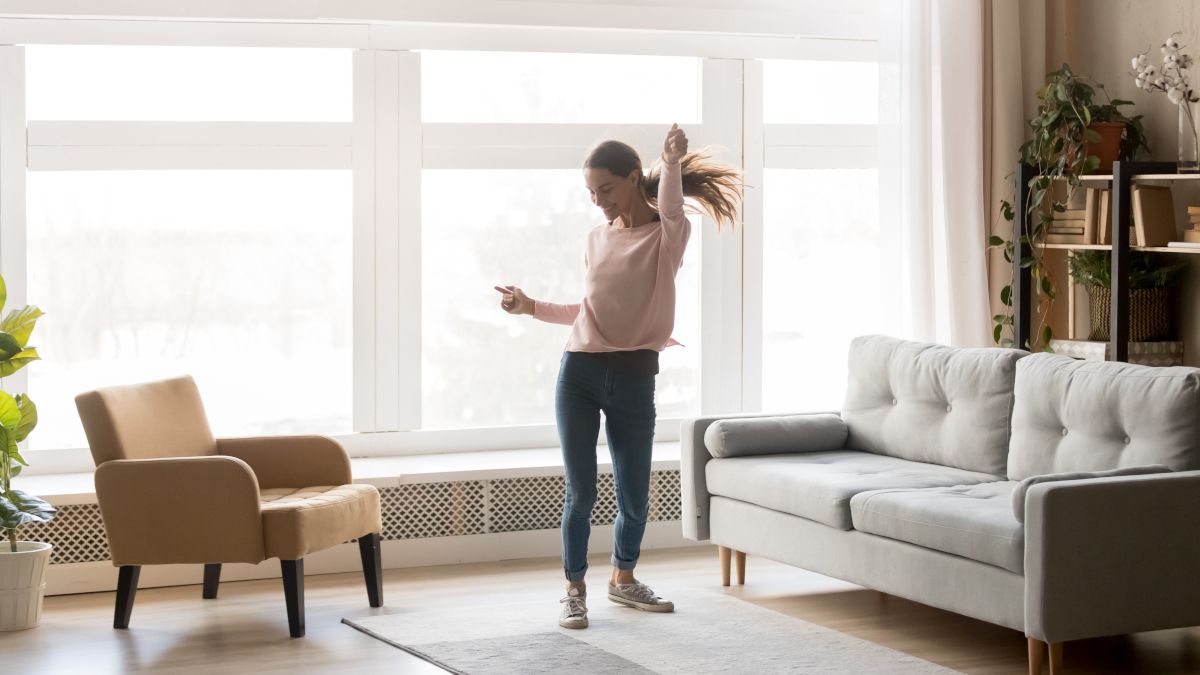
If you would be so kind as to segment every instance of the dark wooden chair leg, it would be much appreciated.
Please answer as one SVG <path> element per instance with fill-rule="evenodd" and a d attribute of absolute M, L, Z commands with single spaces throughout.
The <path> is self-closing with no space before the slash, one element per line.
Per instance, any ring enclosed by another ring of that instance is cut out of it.
<path fill-rule="evenodd" d="M 204 571 L 203 590 L 202 599 L 215 599 L 217 596 L 222 565 L 218 563 L 215 564 L 204 564 Z"/>
<path fill-rule="evenodd" d="M 124 629 L 128 627 L 134 602 L 140 571 L 140 565 L 119 566 L 118 583 L 116 598 L 114 620 L 113 625 L 115 629 Z"/>
<path fill-rule="evenodd" d="M 303 559 L 295 560 L 281 560 L 281 566 L 290 635 L 294 638 L 303 637 L 305 633 L 304 612 L 304 582 Z"/>
<path fill-rule="evenodd" d="M 376 533 L 370 533 L 359 538 L 358 542 L 362 564 L 363 573 L 368 595 L 370 606 L 376 608 L 383 606 L 383 591 L 381 557 L 380 535 Z"/>

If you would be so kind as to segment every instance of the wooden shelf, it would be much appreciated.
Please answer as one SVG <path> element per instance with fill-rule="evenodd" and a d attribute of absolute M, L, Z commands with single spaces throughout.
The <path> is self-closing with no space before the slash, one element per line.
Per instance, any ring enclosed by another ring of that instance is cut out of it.
<path fill-rule="evenodd" d="M 1200 254 L 1200 248 L 1182 247 L 1169 247 L 1165 246 L 1149 247 L 1131 246 L 1129 250 L 1134 251 L 1191 254 Z M 1040 245 L 1042 249 L 1065 250 L 1111 250 L 1111 245 L 1097 245 L 1049 243 Z"/>

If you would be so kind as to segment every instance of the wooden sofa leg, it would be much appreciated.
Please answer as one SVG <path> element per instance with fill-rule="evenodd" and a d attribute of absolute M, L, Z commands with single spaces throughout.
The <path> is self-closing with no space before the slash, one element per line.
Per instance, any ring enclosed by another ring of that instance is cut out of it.
<path fill-rule="evenodd" d="M 1063 672 L 1062 657 L 1062 642 L 1049 643 L 1049 669 L 1050 675 L 1061 675 Z"/>
<path fill-rule="evenodd" d="M 1027 637 L 1028 655 L 1028 671 L 1029 675 L 1042 675 L 1043 669 L 1044 651 L 1045 643 L 1032 637 Z"/>
<path fill-rule="evenodd" d="M 305 633 L 304 610 L 304 585 L 303 558 L 294 560 L 281 560 L 281 566 L 290 635 L 294 638 L 303 637 Z"/>
<path fill-rule="evenodd" d="M 203 599 L 213 599 L 217 598 L 220 577 L 222 566 L 219 562 L 215 564 L 204 564 L 203 588 L 202 595 Z"/>
<path fill-rule="evenodd" d="M 380 535 L 376 533 L 371 533 L 358 538 L 358 542 L 364 578 L 367 590 L 370 607 L 377 608 L 383 606 L 383 592 L 380 541 Z"/>
<path fill-rule="evenodd" d="M 738 585 L 744 585 L 745 581 L 746 553 L 740 551 L 736 551 L 736 577 Z"/>
<path fill-rule="evenodd" d="M 722 586 L 730 586 L 730 581 L 731 549 L 723 546 L 718 546 L 719 561 L 721 572 Z"/>
<path fill-rule="evenodd" d="M 113 625 L 115 629 L 124 629 L 128 628 L 140 574 L 140 565 L 126 565 L 119 567 L 118 582 L 116 597 L 114 619 Z"/>

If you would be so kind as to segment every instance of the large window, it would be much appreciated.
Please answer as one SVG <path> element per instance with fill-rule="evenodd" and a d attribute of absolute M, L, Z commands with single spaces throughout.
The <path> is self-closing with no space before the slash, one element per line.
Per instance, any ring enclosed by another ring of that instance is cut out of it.
<path fill-rule="evenodd" d="M 845 395 L 848 344 L 852 337 L 881 330 L 881 248 L 876 127 L 878 119 L 877 64 L 870 62 L 826 61 L 765 61 L 763 65 L 765 164 L 762 195 L 762 409 L 770 411 L 828 410 L 839 408 Z"/>
<path fill-rule="evenodd" d="M 352 409 L 352 178 L 349 166 L 334 168 L 308 151 L 333 136 L 328 130 L 351 119 L 350 50 L 151 47 L 29 47 L 26 71 L 31 167 L 26 179 L 26 299 L 48 311 L 34 337 L 44 360 L 28 370 L 30 394 L 39 405 L 40 422 L 34 448 L 85 447 L 73 396 L 90 388 L 190 374 L 198 381 L 214 431 L 219 435 L 350 432 Z M 291 139 L 302 149 L 269 147 L 263 137 Z"/>
<path fill-rule="evenodd" d="M 422 428 L 431 429 L 554 423 L 554 382 L 570 328 L 507 315 L 498 308 L 497 284 L 516 284 L 536 299 L 560 303 L 578 303 L 583 293 L 585 244 L 588 230 L 605 222 L 588 197 L 580 166 L 589 144 L 614 137 L 639 147 L 646 166 L 655 160 L 670 122 L 698 123 L 701 100 L 701 60 L 693 58 L 617 55 L 429 52 L 421 54 L 422 121 L 439 125 L 437 138 L 426 137 L 426 160 L 431 159 L 430 146 L 442 137 L 461 148 L 460 134 L 477 145 L 421 172 Z M 678 300 L 675 337 L 687 347 L 673 347 L 663 352 L 657 392 L 658 415 L 666 419 L 699 412 L 699 268 L 699 219 L 695 236 L 677 280 Z M 613 96 L 607 83 L 621 82 L 621 92 L 639 91 L 636 102 Z M 533 163 L 547 168 L 523 168 Z"/>
<path fill-rule="evenodd" d="M 350 66 L 351 50 L 182 47 L 97 46 L 36 46 L 27 48 L 27 117 L 31 120 L 293 121 L 350 121 L 352 109 Z"/>
<path fill-rule="evenodd" d="M 686 57 L 524 53 L 435 52 L 422 53 L 422 119 L 427 122 L 492 123 L 593 123 L 597 124 L 692 123 L 700 121 L 700 59 Z"/>

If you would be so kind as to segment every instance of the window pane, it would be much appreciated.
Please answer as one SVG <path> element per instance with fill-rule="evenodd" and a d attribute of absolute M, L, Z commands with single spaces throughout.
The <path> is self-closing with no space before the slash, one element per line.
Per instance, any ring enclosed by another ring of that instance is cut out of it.
<path fill-rule="evenodd" d="M 457 428 L 520 424 L 545 424 L 554 422 L 554 391 L 559 364 L 570 328 L 503 313 L 494 285 L 517 284 L 533 298 L 566 304 L 579 301 L 583 292 L 585 239 L 590 228 L 604 221 L 590 201 L 578 169 L 533 171 L 477 170 L 427 170 L 423 172 L 422 287 L 422 411 L 424 428 Z M 676 338 L 688 347 L 673 347 L 664 352 L 658 382 L 658 415 L 669 418 L 698 410 L 699 331 L 698 326 L 698 246 L 693 241 L 678 280 Z"/>
<path fill-rule="evenodd" d="M 872 62 L 765 60 L 763 66 L 764 124 L 878 124 L 878 63 Z"/>
<path fill-rule="evenodd" d="M 763 409 L 771 412 L 839 409 L 845 394 L 847 349 L 851 337 L 880 331 L 881 291 L 877 170 L 767 170 L 764 175 L 763 362 Z"/>
<path fill-rule="evenodd" d="M 422 117 L 425 122 L 460 123 L 595 123 L 616 124 L 639 123 L 700 123 L 701 66 L 698 58 L 655 56 L 481 52 L 436 52 L 422 52 Z"/>
<path fill-rule="evenodd" d="M 27 118 L 33 120 L 291 121 L 352 121 L 352 51 L 347 49 L 119 46 L 27 46 Z"/>
<path fill-rule="evenodd" d="M 215 434 L 348 433 L 351 419 L 351 181 L 349 171 L 113 171 L 105 172 L 31 172 L 28 179 L 28 299 L 46 311 L 33 338 L 44 360 L 30 366 L 30 393 L 39 407 L 40 425 L 31 438 L 35 448 L 87 447 L 72 399 L 77 393 L 98 387 L 192 373 L 199 384 Z"/>

